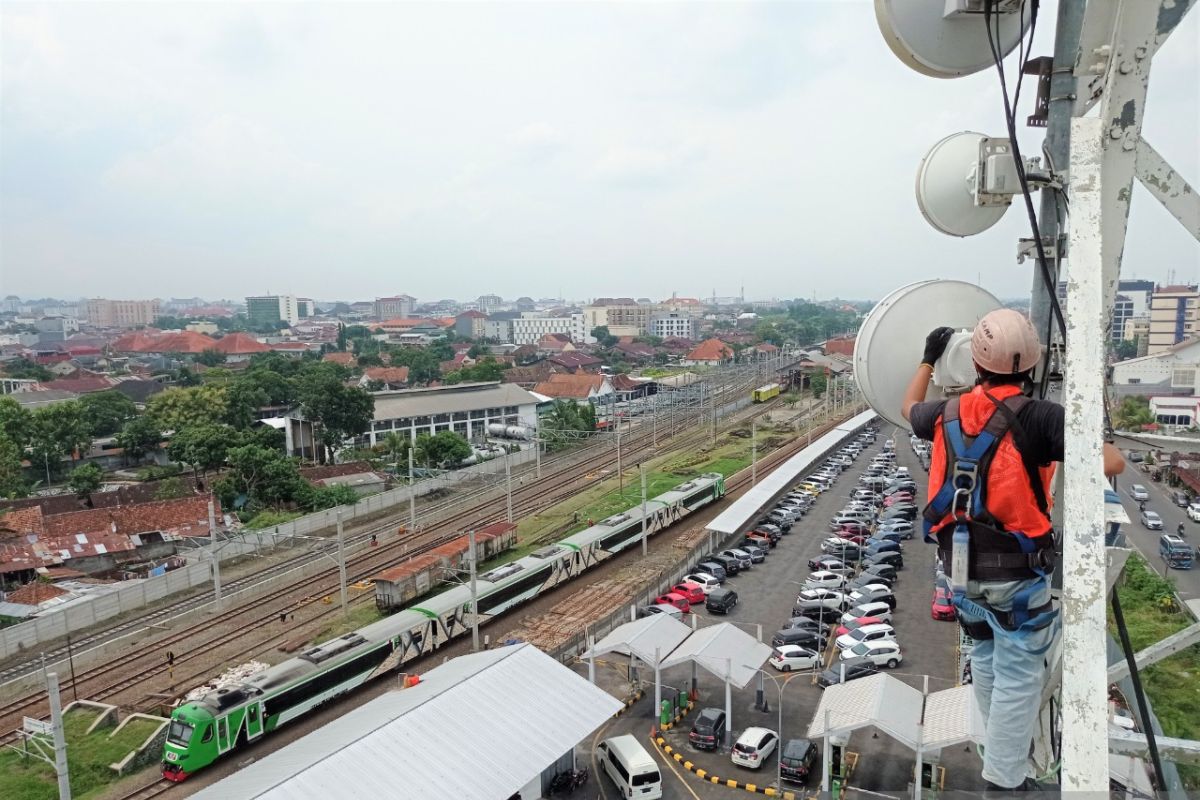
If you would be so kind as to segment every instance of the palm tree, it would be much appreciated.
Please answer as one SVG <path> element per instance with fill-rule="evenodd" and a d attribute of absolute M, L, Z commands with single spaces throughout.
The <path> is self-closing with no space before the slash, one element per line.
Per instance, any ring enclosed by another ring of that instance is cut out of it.
<path fill-rule="evenodd" d="M 394 468 L 398 469 L 399 462 L 401 458 L 406 456 L 408 450 L 411 446 L 411 441 L 409 437 L 400 434 L 394 431 L 386 434 L 383 438 L 382 444 L 384 445 L 386 452 L 390 454 L 392 462 Z"/>

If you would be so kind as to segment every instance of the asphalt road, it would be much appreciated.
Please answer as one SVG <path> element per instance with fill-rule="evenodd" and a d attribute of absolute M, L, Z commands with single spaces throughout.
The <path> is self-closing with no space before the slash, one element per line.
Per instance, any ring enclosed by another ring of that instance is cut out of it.
<path fill-rule="evenodd" d="M 891 432 L 886 425 L 875 445 L 866 450 L 767 557 L 766 561 L 728 580 L 739 594 L 739 604 L 729 616 L 711 616 L 702 608 L 696 612 L 701 626 L 723 621 L 737 623 L 754 635 L 760 623 L 766 640 L 787 620 L 800 585 L 809 573 L 807 561 L 820 551 L 820 542 L 829 534 L 828 521 L 842 506 L 856 484 L 858 476 Z M 903 653 L 903 663 L 891 673 L 920 689 L 927 674 L 930 692 L 955 686 L 957 624 L 932 620 L 930 612 L 933 578 L 933 548 L 916 539 L 903 543 L 905 566 L 896 585 L 898 604 L 893 621 Z M 718 776 L 765 785 L 774 784 L 777 766 L 774 757 L 756 772 L 732 765 L 728 749 L 747 726 L 775 728 L 779 725 L 779 690 L 782 686 L 782 740 L 804 737 L 823 691 L 808 673 L 777 673 L 767 664 L 765 670 L 780 683 L 764 682 L 769 712 L 754 710 L 756 683 L 732 692 L 732 736 L 716 754 L 693 749 L 686 740 L 695 711 L 677 729 L 667 732 L 666 739 L 690 761 Z M 914 764 L 913 753 L 881 732 L 866 728 L 853 735 L 846 750 L 860 754 L 849 785 L 898 796 L 906 790 Z M 727 798 L 729 789 L 704 783 L 667 759 L 663 768 L 667 798 Z M 947 789 L 981 790 L 977 756 L 960 748 L 943 752 Z M 645 741 L 652 722 L 652 683 L 647 695 L 625 716 L 619 717 L 599 733 L 597 739 L 628 731 Z M 898 463 L 908 467 L 919 485 L 918 503 L 924 503 L 926 475 L 911 450 L 906 431 L 896 434 Z M 724 684 L 716 677 L 700 669 L 698 707 L 724 707 Z M 692 670 L 685 666 L 663 671 L 662 683 L 686 688 Z M 601 776 L 602 797 L 616 798 L 613 784 Z M 809 781 L 809 793 L 819 787 L 819 768 Z M 594 784 L 587 789 L 589 799 L 597 792 Z"/>
<path fill-rule="evenodd" d="M 1179 524 L 1183 522 L 1186 540 L 1194 546 L 1200 543 L 1200 523 L 1193 522 L 1187 516 L 1185 510 L 1173 504 L 1168 496 L 1172 490 L 1163 483 L 1154 483 L 1149 474 L 1141 471 L 1140 464 L 1126 461 L 1126 470 L 1117 478 L 1118 493 L 1132 523 L 1121 528 L 1128 542 L 1144 556 L 1150 566 L 1160 574 L 1174 581 L 1178 593 L 1184 601 L 1200 599 L 1200 565 L 1190 570 L 1169 569 L 1159 555 L 1159 538 L 1162 532 L 1149 530 L 1140 521 L 1139 503 L 1130 497 L 1129 490 L 1135 484 L 1140 484 L 1147 489 L 1149 497 L 1145 509 L 1157 512 L 1163 519 L 1165 532 L 1175 533 Z"/>

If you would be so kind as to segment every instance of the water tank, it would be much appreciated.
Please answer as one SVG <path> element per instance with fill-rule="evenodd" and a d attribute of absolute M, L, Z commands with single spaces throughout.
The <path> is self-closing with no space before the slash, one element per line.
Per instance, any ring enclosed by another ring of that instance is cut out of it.
<path fill-rule="evenodd" d="M 521 426 L 508 426 L 506 430 L 506 435 L 510 438 L 524 440 L 530 439 L 530 431 L 528 428 Z"/>
<path fill-rule="evenodd" d="M 500 423 L 489 423 L 487 426 L 487 432 L 489 436 L 504 437 L 507 435 L 507 426 Z"/>

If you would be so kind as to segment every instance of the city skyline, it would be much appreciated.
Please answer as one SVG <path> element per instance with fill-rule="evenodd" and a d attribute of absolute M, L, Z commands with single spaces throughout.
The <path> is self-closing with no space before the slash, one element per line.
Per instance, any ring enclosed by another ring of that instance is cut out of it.
<path fill-rule="evenodd" d="M 666 298 L 684 282 L 703 288 L 685 294 L 755 294 L 881 297 L 898 285 L 935 276 L 976 281 L 1002 298 L 1027 296 L 1033 272 L 1014 263 L 1016 238 L 1030 236 L 1019 207 L 984 235 L 961 241 L 936 234 L 922 219 L 912 195 L 912 178 L 925 151 L 943 135 L 965 128 L 998 134 L 1003 126 L 992 70 L 954 82 L 926 79 L 900 66 L 881 40 L 869 4 L 379 5 L 334 9 L 322 6 L 9 4 L 2 11 L 0 158 L 2 293 L 47 296 L 70 287 L 81 297 L 243 296 L 275 291 L 311 297 L 382 296 L 401 290 L 425 298 L 480 294 L 593 297 L 636 284 L 639 296 Z M 1196 180 L 1200 109 L 1191 80 L 1200 67 L 1194 14 L 1157 56 L 1146 120 L 1146 137 L 1185 175 Z M 1195 283 L 1200 271 L 1190 239 L 1139 186 L 1133 206 L 1124 276 Z M 1026 153 L 1037 153 L 1042 131 L 1020 128 Z M 1048 26 L 1040 26 L 1035 51 L 1049 52 Z M 1018 116 L 1027 115 L 1034 90 L 1027 83 Z"/>

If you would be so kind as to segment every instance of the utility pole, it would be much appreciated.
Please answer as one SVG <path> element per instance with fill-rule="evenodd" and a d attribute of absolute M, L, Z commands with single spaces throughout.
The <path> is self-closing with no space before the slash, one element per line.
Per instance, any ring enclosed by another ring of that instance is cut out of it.
<path fill-rule="evenodd" d="M 642 528 L 641 543 L 642 555 L 646 557 L 648 548 L 647 539 L 647 484 L 644 463 L 639 463 L 639 468 L 641 492 Z"/>
<path fill-rule="evenodd" d="M 215 504 L 210 494 L 210 499 L 208 503 L 208 521 L 210 529 L 210 553 L 214 587 L 214 611 L 220 614 L 222 606 L 222 594 L 220 572 L 220 562 L 217 550 L 217 529 L 215 517 Z"/>
<path fill-rule="evenodd" d="M 343 616 L 348 615 L 348 594 L 343 517 L 341 507 L 336 511 L 336 531 L 337 543 L 340 597 L 341 608 Z"/>
<path fill-rule="evenodd" d="M 53 737 L 55 756 L 54 764 L 57 775 L 60 800 L 69 800 L 72 796 L 70 787 L 67 754 L 67 748 L 60 697 L 58 676 L 56 672 L 49 672 L 47 676 L 47 686 L 53 732 Z"/>
<path fill-rule="evenodd" d="M 623 476 L 620 420 L 616 420 L 616 466 L 619 483 L 619 495 L 623 495 Z"/>
<path fill-rule="evenodd" d="M 408 449 L 408 485 L 410 490 L 409 495 L 409 530 L 415 530 L 416 526 L 415 501 L 413 453 L 412 441 L 410 438 L 410 446 Z"/>
<path fill-rule="evenodd" d="M 536 437 L 534 438 L 535 456 L 535 465 L 536 463 L 535 474 L 537 479 L 541 479 L 542 475 L 542 460 L 541 456 L 542 452 L 542 441 Z"/>
<path fill-rule="evenodd" d="M 513 519 L 512 492 L 511 475 L 511 470 L 509 454 L 506 446 L 504 459 L 506 490 L 506 518 L 507 522 L 512 523 Z"/>
<path fill-rule="evenodd" d="M 468 534 L 469 552 L 469 580 L 471 599 L 472 629 L 472 652 L 479 652 L 479 617 L 476 579 L 477 571 L 476 536 L 476 530 L 470 530 Z"/>
<path fill-rule="evenodd" d="M 757 417 L 752 418 L 752 425 L 751 448 L 752 452 L 751 469 L 752 486 L 756 485 L 757 471 Z"/>

